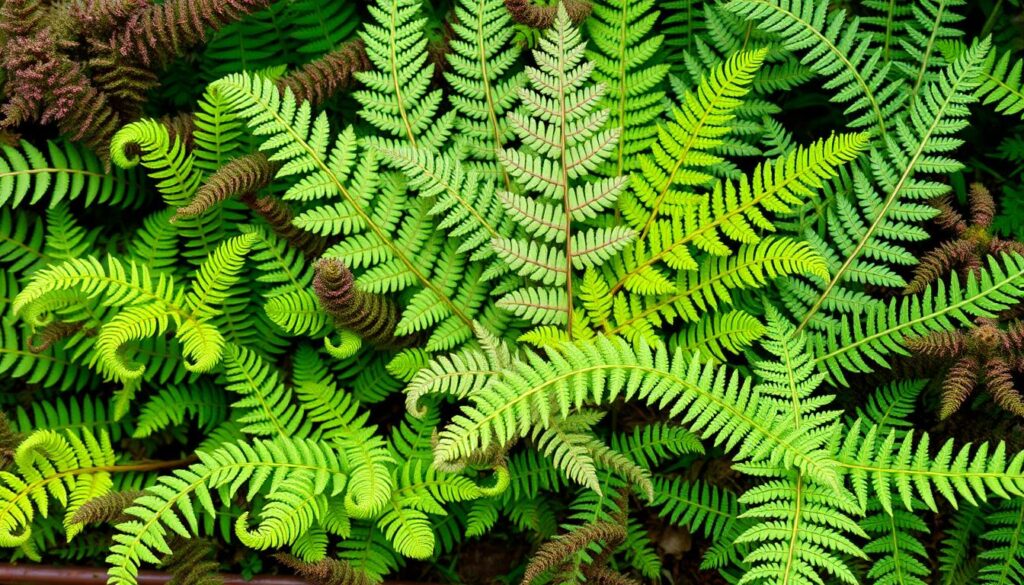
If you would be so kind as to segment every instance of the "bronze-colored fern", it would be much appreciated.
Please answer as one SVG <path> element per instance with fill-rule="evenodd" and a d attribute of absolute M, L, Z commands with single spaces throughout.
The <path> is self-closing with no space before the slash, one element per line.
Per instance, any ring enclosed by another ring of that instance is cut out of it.
<path fill-rule="evenodd" d="M 312 585 L 371 585 L 375 582 L 364 573 L 354 568 L 346 561 L 329 558 L 324 558 L 316 562 L 305 562 L 289 554 L 280 553 L 273 555 L 277 561 L 291 569 Z"/>
<path fill-rule="evenodd" d="M 0 107 L 0 128 L 17 127 L 28 123 L 53 124 L 68 138 L 82 142 L 107 161 L 109 141 L 118 129 L 140 115 L 149 91 L 158 84 L 155 67 L 205 39 L 207 28 L 216 29 L 268 4 L 269 0 L 172 0 L 158 5 L 142 0 L 83 0 L 44 3 L 37 0 L 7 0 L 0 4 L 0 66 L 5 82 L 5 100 Z"/>
<path fill-rule="evenodd" d="M 595 543 L 599 544 L 601 552 L 579 568 L 588 582 L 601 583 L 607 585 L 640 585 L 637 581 L 609 568 L 607 564 L 616 548 L 624 542 L 626 537 L 626 497 L 619 497 L 616 503 L 617 514 L 609 521 L 599 521 L 586 524 L 544 543 L 533 556 L 527 566 L 520 585 L 529 585 L 544 573 L 554 570 L 560 573 L 567 573 L 574 568 L 574 558 Z"/>
<path fill-rule="evenodd" d="M 315 106 L 324 102 L 339 91 L 349 88 L 355 81 L 355 73 L 369 70 L 372 66 L 366 53 L 365 46 L 361 39 L 356 39 L 346 43 L 339 48 L 308 63 L 280 78 L 277 82 L 278 89 L 290 88 L 299 101 L 307 101 Z"/>
<path fill-rule="evenodd" d="M 536 29 L 547 29 L 553 24 L 557 11 L 557 6 L 537 6 L 530 0 L 505 0 L 505 5 L 515 22 Z M 565 7 L 569 17 L 574 24 L 579 24 L 589 16 L 592 10 L 591 4 L 585 0 L 564 0 L 562 3 Z"/>
<path fill-rule="evenodd" d="M 257 198 L 251 193 L 247 193 L 240 198 L 247 206 L 263 218 L 275 233 L 304 255 L 308 259 L 312 260 L 320 257 L 327 245 L 327 240 L 319 235 L 297 228 L 292 222 L 294 215 L 291 210 L 286 204 L 276 197 L 269 195 Z"/>
<path fill-rule="evenodd" d="M 939 415 L 944 419 L 957 411 L 970 396 L 977 385 L 983 383 L 997 404 L 1013 414 L 1024 416 L 1024 397 L 1014 386 L 1012 372 L 1024 372 L 1024 321 L 1014 320 L 1002 328 L 997 320 L 989 318 L 978 318 L 975 327 L 965 330 L 935 332 L 907 342 L 907 348 L 919 355 L 952 363 L 943 380 L 943 392 Z"/>
<path fill-rule="evenodd" d="M 392 300 L 386 297 L 357 290 L 352 272 L 338 259 L 323 259 L 316 264 L 313 286 L 316 295 L 325 312 L 331 317 L 337 326 L 357 333 L 361 338 L 375 346 L 396 349 L 410 346 L 416 343 L 419 337 L 415 335 L 399 336 L 394 333 L 400 318 L 400 310 Z"/>
<path fill-rule="evenodd" d="M 971 184 L 969 197 L 970 203 L 970 221 L 966 220 L 954 207 L 947 197 L 933 204 L 941 211 L 935 220 L 943 229 L 953 232 L 954 237 L 923 256 L 915 271 L 913 278 L 904 290 L 905 294 L 921 293 L 928 285 L 958 267 L 965 273 L 977 271 L 984 265 L 984 257 L 1009 251 L 1024 255 L 1024 244 L 1010 240 L 1004 240 L 991 234 L 990 230 L 996 213 L 996 206 L 991 194 L 982 184 Z"/>
<path fill-rule="evenodd" d="M 211 542 L 201 539 L 185 539 L 175 535 L 171 544 L 172 554 L 163 558 L 163 566 L 172 573 L 172 577 L 167 585 L 222 585 L 223 580 L 219 573 L 220 565 L 213 557 L 216 550 Z"/>
<path fill-rule="evenodd" d="M 122 55 L 148 65 L 161 63 L 181 54 L 189 48 L 204 43 L 206 39 L 207 29 L 217 30 L 247 14 L 266 7 L 271 0 L 169 0 L 160 4 L 148 5 L 145 9 L 133 12 L 122 27 L 110 37 L 109 44 Z"/>
<path fill-rule="evenodd" d="M 239 157 L 227 163 L 210 176 L 198 190 L 190 203 L 177 209 L 172 221 L 184 217 L 193 217 L 203 214 L 213 207 L 231 198 L 254 193 L 270 184 L 281 164 L 272 162 L 262 153 L 254 153 Z"/>
<path fill-rule="evenodd" d="M 127 490 L 119 492 L 111 492 L 105 495 L 86 501 L 76 512 L 72 519 L 75 523 L 95 524 L 106 523 L 115 524 L 135 518 L 125 514 L 125 510 L 133 505 L 134 501 L 145 493 L 141 490 Z"/>
<path fill-rule="evenodd" d="M 28 343 L 28 349 L 34 353 L 40 353 L 46 350 L 56 343 L 71 336 L 82 328 L 82 323 L 69 323 L 57 321 L 49 324 L 29 338 Z"/>

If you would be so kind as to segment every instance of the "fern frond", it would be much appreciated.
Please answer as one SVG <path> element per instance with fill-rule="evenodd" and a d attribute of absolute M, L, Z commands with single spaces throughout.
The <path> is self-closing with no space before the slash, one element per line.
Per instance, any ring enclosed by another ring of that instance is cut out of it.
<path fill-rule="evenodd" d="M 763 62 L 766 52 L 761 50 L 737 53 L 703 78 L 694 92 L 685 94 L 674 114 L 675 121 L 659 128 L 657 140 L 652 146 L 650 154 L 640 157 L 638 165 L 640 172 L 632 175 L 632 188 L 623 199 L 621 206 L 625 219 L 640 232 L 640 239 L 645 238 L 654 226 L 655 221 L 664 216 L 680 216 L 685 208 L 692 203 L 696 196 L 692 189 L 708 185 L 714 178 L 706 169 L 724 160 L 716 151 L 722 146 L 730 128 L 729 123 L 747 93 L 754 74 Z"/>
<path fill-rule="evenodd" d="M 850 498 L 837 497 L 835 491 L 814 483 L 799 473 L 765 469 L 770 480 L 747 491 L 738 500 L 748 508 L 740 517 L 757 519 L 753 525 L 737 537 L 737 544 L 749 544 L 752 549 L 744 559 L 751 567 L 743 573 L 740 583 L 756 582 L 810 584 L 823 582 L 823 574 L 838 581 L 855 585 L 859 582 L 844 557 L 866 558 L 866 554 L 847 534 L 865 537 L 865 533 L 851 517 L 858 512 L 857 503 Z"/>
<path fill-rule="evenodd" d="M 856 170 L 855 181 L 859 206 L 841 197 L 829 218 L 829 232 L 835 241 L 840 261 L 827 285 L 816 294 L 806 310 L 798 311 L 801 329 L 810 324 L 819 310 L 831 304 L 841 303 L 846 293 L 842 283 L 846 281 L 900 287 L 906 284 L 903 278 L 890 268 L 889 264 L 914 265 L 918 260 L 899 242 L 925 239 L 926 231 L 907 224 L 934 216 L 934 209 L 908 201 L 937 197 L 948 190 L 943 184 L 917 178 L 920 173 L 952 173 L 961 165 L 946 154 L 962 142 L 950 135 L 966 126 L 967 104 L 974 101 L 973 93 L 978 84 L 978 73 L 990 46 L 987 39 L 972 47 L 942 72 L 936 80 L 923 87 L 921 95 L 913 101 L 907 117 L 896 117 L 895 128 L 903 138 L 899 143 L 889 142 L 884 152 L 872 148 L 870 169 Z M 872 177 L 885 193 L 879 194 L 868 177 Z M 834 293 L 839 301 L 831 299 Z"/>
<path fill-rule="evenodd" d="M 0 143 L 0 204 L 6 208 L 16 208 L 23 205 L 45 202 L 48 208 L 53 208 L 65 202 L 83 199 L 86 205 L 102 204 L 128 207 L 139 204 L 135 174 L 118 169 L 111 173 L 105 172 L 103 163 L 91 152 L 66 141 L 46 141 L 46 153 L 22 139 L 17 147 Z"/>
<path fill-rule="evenodd" d="M 380 0 L 368 6 L 372 20 L 366 23 L 361 35 L 369 58 L 376 69 L 356 73 L 356 77 L 366 88 L 355 93 L 355 97 L 362 105 L 361 116 L 384 133 L 411 145 L 437 150 L 448 137 L 454 116 L 452 112 L 442 114 L 438 112 L 442 97 L 440 90 L 430 90 L 430 84 L 434 69 L 428 58 L 421 3 L 416 0 Z"/>
<path fill-rule="evenodd" d="M 846 105 L 845 113 L 855 117 L 847 123 L 851 128 L 867 130 L 886 141 L 891 131 L 890 119 L 906 98 L 901 82 L 889 78 L 889 64 L 882 62 L 882 51 L 874 47 L 870 35 L 859 35 L 857 19 L 847 24 L 845 11 L 841 10 L 829 14 L 829 0 L 732 0 L 726 5 L 729 10 L 747 19 L 759 21 L 762 29 L 779 34 L 788 49 L 804 51 L 801 61 L 815 73 L 827 79 L 825 88 L 834 91 L 832 100 Z"/>
<path fill-rule="evenodd" d="M 952 330 L 957 324 L 969 324 L 974 317 L 991 317 L 1015 304 L 1024 294 L 1024 257 L 1009 254 L 988 257 L 987 267 L 969 275 L 963 285 L 958 274 L 952 273 L 948 285 L 940 280 L 933 289 L 930 285 L 922 295 L 898 298 L 871 308 L 865 312 L 842 318 L 841 326 L 835 335 L 816 333 L 811 336 L 817 366 L 828 372 L 831 378 L 840 383 L 846 383 L 845 372 L 866 372 L 874 370 L 876 366 L 887 367 L 886 355 L 909 355 L 905 347 L 908 340 L 935 332 Z"/>
<path fill-rule="evenodd" d="M 439 462 L 453 461 L 470 456 L 473 452 L 507 444 L 519 436 L 529 435 L 536 428 L 547 428 L 584 404 L 608 404 L 619 396 L 668 409 L 670 417 L 681 415 L 679 422 L 691 430 L 730 448 L 739 449 L 735 460 L 789 461 L 824 482 L 834 484 L 836 479 L 820 448 L 821 442 L 829 438 L 818 433 L 796 432 L 790 420 L 776 420 L 770 428 L 763 425 L 760 413 L 766 408 L 774 410 L 773 401 L 752 390 L 751 385 L 726 369 L 703 364 L 698 357 L 686 359 L 677 351 L 673 358 L 663 349 L 652 349 L 642 343 L 637 351 L 621 338 L 598 337 L 589 341 L 547 348 L 547 359 L 528 351 L 495 380 L 469 396 L 471 403 L 440 432 L 434 458 Z M 818 416 L 817 423 L 824 426 L 829 416 Z"/>
<path fill-rule="evenodd" d="M 197 507 L 210 516 L 216 513 L 212 495 L 222 487 L 247 487 L 251 495 L 267 488 L 272 495 L 283 484 L 295 486 L 287 480 L 306 481 L 307 491 L 300 496 L 315 498 L 322 494 L 333 496 L 343 491 L 348 467 L 336 451 L 308 441 L 279 438 L 274 440 L 254 440 L 225 445 L 213 451 L 196 453 L 201 461 L 162 477 L 125 511 L 134 518 L 119 525 L 107 561 L 110 565 L 108 582 L 112 585 L 135 585 L 141 562 L 158 563 L 157 553 L 170 554 L 168 539 L 176 535 L 189 539 L 199 531 Z M 272 473 L 275 480 L 267 484 Z"/>
<path fill-rule="evenodd" d="M 651 34 L 660 15 L 653 0 L 636 4 L 621 0 L 602 0 L 594 3 L 592 16 L 587 22 L 587 28 L 594 47 L 588 56 L 595 64 L 595 80 L 607 86 L 602 106 L 610 111 L 608 127 L 618 129 L 620 137 L 614 153 L 606 164 L 605 176 L 619 176 L 638 168 L 636 155 L 645 150 L 657 135 L 656 119 L 660 117 L 664 93 L 660 88 L 670 66 L 658 62 L 663 36 Z"/>
<path fill-rule="evenodd" d="M 497 154 L 513 136 L 508 126 L 507 115 L 512 108 L 519 88 L 523 85 L 524 75 L 514 69 L 520 55 L 520 48 L 514 41 L 514 26 L 502 0 L 462 0 L 455 5 L 455 18 L 452 24 L 454 36 L 450 42 L 451 50 L 447 56 L 449 68 L 445 72 L 445 77 L 455 93 L 449 98 L 458 116 L 455 120 L 456 140 L 459 150 L 465 151 L 471 161 L 477 161 L 482 170 L 498 174 Z M 512 185 L 502 170 L 504 188 L 511 191 Z"/>
<path fill-rule="evenodd" d="M 610 156 L 620 136 L 620 129 L 602 129 L 608 118 L 608 111 L 599 107 L 605 86 L 588 82 L 595 66 L 584 58 L 585 45 L 578 30 L 572 26 L 564 5 L 560 4 L 554 26 L 546 32 L 534 54 L 537 67 L 527 67 L 528 86 L 519 90 L 520 108 L 509 116 L 509 124 L 525 146 L 519 150 L 503 149 L 498 158 L 512 177 L 526 189 L 537 194 L 537 200 L 509 193 L 502 200 L 510 216 L 536 238 L 532 239 L 494 238 L 493 243 L 499 257 L 522 276 L 543 285 L 544 289 L 520 289 L 515 296 L 503 298 L 504 302 L 516 305 L 531 304 L 532 297 L 542 301 L 530 310 L 517 311 L 537 324 L 552 323 L 564 325 L 568 339 L 573 339 L 574 294 L 573 290 L 574 270 L 601 265 L 633 238 L 632 230 L 623 227 L 581 228 L 577 224 L 611 207 L 625 186 L 625 177 L 585 181 L 586 177 Z"/>

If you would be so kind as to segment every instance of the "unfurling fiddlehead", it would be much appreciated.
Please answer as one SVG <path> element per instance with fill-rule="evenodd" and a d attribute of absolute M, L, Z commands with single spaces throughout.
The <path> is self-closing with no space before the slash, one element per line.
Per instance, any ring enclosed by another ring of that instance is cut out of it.
<path fill-rule="evenodd" d="M 186 206 L 178 208 L 172 221 L 176 219 L 201 215 L 216 205 L 232 198 L 254 193 L 270 184 L 281 165 L 269 161 L 263 153 L 254 153 L 237 158 L 229 162 L 215 172 L 197 191 L 191 202 Z"/>
<path fill-rule="evenodd" d="M 364 573 L 355 569 L 346 561 L 328 558 L 324 558 L 316 562 L 305 562 L 289 554 L 280 553 L 273 555 L 276 560 L 294 571 L 309 583 L 313 585 L 370 585 L 374 582 Z"/>
<path fill-rule="evenodd" d="M 406 347 L 415 343 L 417 339 L 416 335 L 396 336 L 395 329 L 400 320 L 399 308 L 394 302 L 383 296 L 364 292 L 357 289 L 352 272 L 340 261 L 335 259 L 324 259 L 316 264 L 313 286 L 315 293 L 323 309 L 334 321 L 337 326 L 353 331 L 366 341 L 379 347 L 396 348 Z"/>

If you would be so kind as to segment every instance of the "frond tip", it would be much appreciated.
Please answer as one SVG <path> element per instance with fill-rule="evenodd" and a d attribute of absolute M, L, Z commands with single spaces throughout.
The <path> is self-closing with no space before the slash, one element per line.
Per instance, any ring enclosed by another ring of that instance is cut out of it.
<path fill-rule="evenodd" d="M 418 337 L 414 335 L 398 336 L 395 331 L 400 319 L 399 307 L 392 301 L 384 296 L 361 291 L 357 288 L 353 274 L 339 259 L 324 258 L 316 264 L 313 288 L 323 308 L 338 326 L 355 332 L 367 341 L 377 346 L 398 349 L 414 344 Z"/>

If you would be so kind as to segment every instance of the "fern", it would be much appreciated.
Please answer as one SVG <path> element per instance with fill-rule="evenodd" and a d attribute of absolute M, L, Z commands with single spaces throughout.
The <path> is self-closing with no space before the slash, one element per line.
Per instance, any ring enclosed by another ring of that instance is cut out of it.
<path fill-rule="evenodd" d="M 433 65 L 427 63 L 427 42 L 423 32 L 424 20 L 420 14 L 421 6 L 416 0 L 382 0 L 368 6 L 373 21 L 367 23 L 361 37 L 366 45 L 368 56 L 376 70 L 357 73 L 356 77 L 367 87 L 355 94 L 363 107 L 360 113 L 365 119 L 388 135 L 414 146 L 436 149 L 446 140 L 452 125 L 452 113 L 438 114 L 442 94 L 437 90 L 430 90 L 429 86 L 433 73 Z"/>
<path fill-rule="evenodd" d="M 90 152 L 64 141 L 47 141 L 46 153 L 23 139 L 17 147 L 0 143 L 0 204 L 7 209 L 43 202 L 52 209 L 62 203 L 82 199 L 85 205 L 102 204 L 129 207 L 136 207 L 141 201 L 137 181 L 133 173 L 119 171 L 112 174 L 105 173 L 102 162 Z"/>
<path fill-rule="evenodd" d="M 1024 537 L 1024 505 L 1018 501 L 1010 501 L 1001 504 L 984 518 L 990 529 L 980 536 L 982 541 L 992 546 L 979 555 L 982 566 L 977 577 L 980 583 L 1020 583 L 1024 578 L 1021 562 L 1021 542 Z"/>
<path fill-rule="evenodd" d="M 950 135 L 965 126 L 966 104 L 971 102 L 981 63 L 990 48 L 987 40 L 974 46 L 942 72 L 938 79 L 923 88 L 921 97 L 913 101 L 907 119 L 897 118 L 897 130 L 908 138 L 899 146 L 887 145 L 887 156 L 898 164 L 892 165 L 880 150 L 872 150 L 870 158 L 875 182 L 885 188 L 885 195 L 876 193 L 865 170 L 855 173 L 856 193 L 863 211 L 849 200 L 841 199 L 829 219 L 829 230 L 838 243 L 837 265 L 828 284 L 821 290 L 810 295 L 798 293 L 794 307 L 808 300 L 808 306 L 795 309 L 803 328 L 810 324 L 820 310 L 826 305 L 840 312 L 851 312 L 850 294 L 842 286 L 843 280 L 883 286 L 903 286 L 906 282 L 886 264 L 914 265 L 917 259 L 898 242 L 922 240 L 925 236 L 924 231 L 907 223 L 929 217 L 935 213 L 925 205 L 909 202 L 942 195 L 946 188 L 937 182 L 917 178 L 917 172 L 952 172 L 959 168 L 959 164 L 945 154 L 961 142 Z"/>
<path fill-rule="evenodd" d="M 521 109 L 509 116 L 510 126 L 523 142 L 524 150 L 504 149 L 498 157 L 512 177 L 528 190 L 536 192 L 538 200 L 510 193 L 502 199 L 509 215 L 537 239 L 494 238 L 493 242 L 497 255 L 519 274 L 542 286 L 520 289 L 503 297 L 499 304 L 538 324 L 554 323 L 565 326 L 568 339 L 573 337 L 574 294 L 573 289 L 574 270 L 600 266 L 631 240 L 632 231 L 621 227 L 599 227 L 581 228 L 574 225 L 611 207 L 624 187 L 625 179 L 620 177 L 591 181 L 580 180 L 610 155 L 621 133 L 618 129 L 602 130 L 608 111 L 596 108 L 605 87 L 587 84 L 594 65 L 584 59 L 585 47 L 577 30 L 573 28 L 564 7 L 560 5 L 553 27 L 546 33 L 534 55 L 538 68 L 527 68 L 528 87 L 520 90 Z"/>

